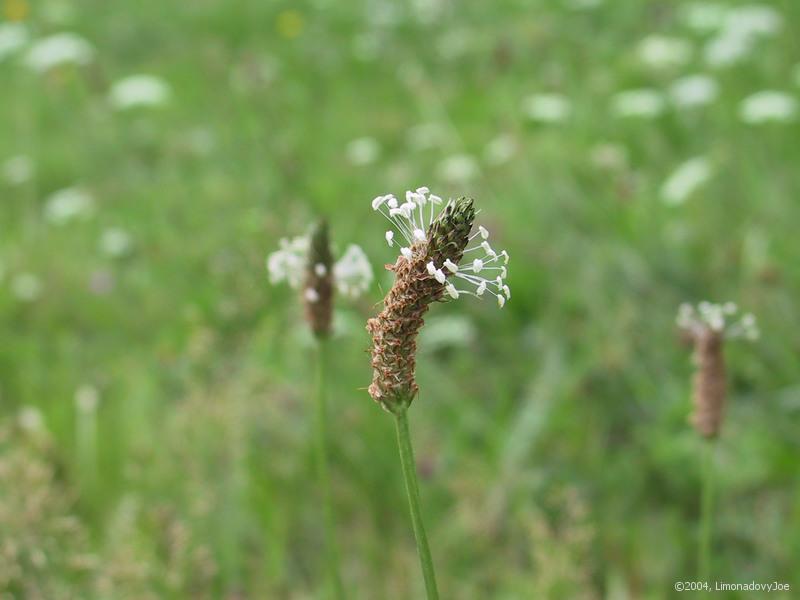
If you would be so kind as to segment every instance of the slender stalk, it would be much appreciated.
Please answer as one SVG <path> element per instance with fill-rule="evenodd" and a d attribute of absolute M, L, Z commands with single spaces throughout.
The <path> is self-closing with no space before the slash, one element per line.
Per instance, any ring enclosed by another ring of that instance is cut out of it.
<path fill-rule="evenodd" d="M 421 513 L 419 491 L 412 445 L 410 435 L 406 410 L 402 409 L 395 413 L 395 418 L 399 450 L 409 505 L 413 529 L 416 541 L 419 558 L 423 574 L 428 600 L 438 600 L 439 597 L 435 577 L 435 572 Z"/>
<path fill-rule="evenodd" d="M 711 548 L 713 501 L 714 467 L 714 440 L 704 440 L 703 475 L 703 482 L 701 502 L 701 525 L 698 558 L 698 580 L 708 582 L 711 572 Z"/>
<path fill-rule="evenodd" d="M 322 497 L 326 561 L 330 586 L 332 590 L 332 596 L 338 600 L 344 600 L 345 596 L 340 572 L 338 550 L 336 542 L 334 517 L 332 503 L 328 459 L 327 420 L 326 378 L 327 356 L 327 342 L 323 339 L 317 339 L 317 363 L 315 405 L 315 445 L 318 481 Z"/>
<path fill-rule="evenodd" d="M 85 401 L 78 400 L 76 415 L 76 428 L 77 456 L 81 479 L 87 496 L 91 496 L 94 492 L 98 480 L 97 475 L 97 413 L 96 398 L 90 398 Z"/>

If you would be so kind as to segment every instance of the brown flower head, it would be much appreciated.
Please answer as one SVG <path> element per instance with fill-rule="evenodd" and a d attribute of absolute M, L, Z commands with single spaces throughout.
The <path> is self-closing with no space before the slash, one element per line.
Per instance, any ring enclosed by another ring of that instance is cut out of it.
<path fill-rule="evenodd" d="M 278 283 L 285 281 L 294 289 L 300 290 L 307 320 L 315 336 L 321 339 L 331 334 L 334 290 L 347 298 L 356 298 L 368 288 L 373 279 L 372 269 L 366 256 L 359 246 L 351 243 L 337 262 L 333 262 L 327 222 L 323 220 L 316 224 L 309 235 L 280 240 L 280 249 L 270 254 L 266 260 L 271 283 Z"/>
<path fill-rule="evenodd" d="M 331 327 L 333 307 L 333 261 L 329 237 L 327 221 L 321 219 L 313 229 L 310 235 L 308 257 L 306 268 L 305 282 L 303 295 L 306 318 L 315 336 L 319 338 L 327 337 L 331 331 Z"/>
<path fill-rule="evenodd" d="M 384 300 L 384 310 L 368 321 L 367 328 L 373 338 L 372 355 L 373 378 L 368 390 L 373 399 L 389 412 L 396 413 L 407 409 L 418 391 L 415 375 L 417 334 L 424 323 L 423 317 L 432 303 L 445 297 L 458 298 L 461 293 L 471 293 L 480 296 L 487 292 L 496 296 L 501 307 L 511 293 L 505 283 L 507 252 L 497 253 L 487 243 L 488 233 L 482 226 L 477 234 L 470 235 L 476 214 L 473 199 L 462 198 L 447 203 L 435 218 L 435 206 L 441 204 L 441 199 L 429 193 L 426 187 L 406 194 L 406 201 L 401 207 L 393 196 L 380 196 L 373 201 L 373 209 L 385 215 L 410 244 L 402 248 L 395 264 L 385 267 L 395 273 L 395 282 Z M 457 289 L 447 278 L 456 278 L 476 288 L 475 292 Z M 476 252 L 483 258 L 474 258 L 463 265 L 459 265 L 468 252 Z M 499 273 L 491 281 L 477 274 L 482 271 Z M 473 248 L 468 248 L 469 241 L 480 235 L 484 240 Z M 391 247 L 394 243 L 394 231 L 388 231 L 385 238 Z M 430 216 L 425 230 L 424 219 L 430 204 Z"/>
<path fill-rule="evenodd" d="M 679 326 L 694 346 L 693 358 L 696 372 L 693 377 L 693 410 L 689 420 L 701 436 L 710 439 L 718 436 L 723 420 L 726 401 L 726 373 L 724 357 L 724 343 L 726 339 L 741 337 L 752 339 L 759 337 L 754 317 L 750 314 L 744 315 L 738 322 L 725 323 L 739 311 L 733 303 L 727 303 L 723 305 L 701 302 L 696 309 L 687 303 L 681 306 L 677 321 Z"/>

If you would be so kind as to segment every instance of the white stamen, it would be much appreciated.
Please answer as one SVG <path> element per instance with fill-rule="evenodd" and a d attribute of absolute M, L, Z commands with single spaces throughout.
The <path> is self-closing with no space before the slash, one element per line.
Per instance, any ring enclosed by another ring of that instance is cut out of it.
<path fill-rule="evenodd" d="M 432 260 L 425 265 L 426 274 L 443 286 L 448 297 L 456 299 L 463 295 L 483 296 L 488 294 L 497 297 L 501 307 L 511 298 L 510 288 L 503 281 L 507 275 L 507 267 L 499 265 L 508 263 L 509 256 L 506 251 L 496 252 L 487 241 L 491 235 L 486 227 L 478 225 L 468 238 L 479 243 L 464 250 L 465 256 L 470 256 L 459 265 L 447 258 L 439 267 Z M 392 248 L 397 241 L 402 257 L 410 261 L 421 256 L 416 249 L 423 248 L 427 241 L 426 228 L 435 221 L 436 216 L 456 205 L 454 200 L 444 200 L 439 196 L 430 193 L 429 187 L 422 186 L 414 190 L 407 190 L 403 201 L 399 202 L 392 194 L 376 197 L 373 201 L 373 208 L 393 224 L 395 231 L 390 230 L 385 233 L 387 244 Z M 466 289 L 458 289 L 449 281 L 450 277 L 456 277 L 470 284 Z M 431 206 L 429 220 L 424 208 L 429 202 Z M 484 277 L 489 271 L 500 275 L 495 278 Z M 302 271 L 297 271 L 294 278 L 302 281 Z M 283 270 L 297 270 L 287 264 Z M 408 245 L 401 248 L 403 237 Z"/>
<path fill-rule="evenodd" d="M 305 289 L 304 295 L 307 301 L 314 303 L 318 302 L 320 298 L 318 292 L 313 288 L 309 288 L 311 287 Z"/>
<path fill-rule="evenodd" d="M 322 277 L 326 275 L 327 271 L 327 269 L 325 265 L 321 263 L 317 263 L 314 268 L 315 272 L 318 277 Z"/>

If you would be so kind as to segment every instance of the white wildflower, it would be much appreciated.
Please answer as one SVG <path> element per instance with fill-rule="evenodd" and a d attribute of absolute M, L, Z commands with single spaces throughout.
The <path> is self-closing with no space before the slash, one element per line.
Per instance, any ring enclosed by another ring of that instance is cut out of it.
<path fill-rule="evenodd" d="M 700 32 L 707 32 L 719 29 L 724 26 L 728 13 L 727 7 L 720 3 L 702 2 L 694 2 L 683 7 L 682 16 L 683 22 L 690 28 Z"/>
<path fill-rule="evenodd" d="M 44 214 L 45 219 L 49 222 L 56 225 L 62 225 L 78 218 L 83 218 L 89 215 L 93 208 L 93 200 L 92 196 L 80 188 L 73 187 L 63 189 L 55 192 L 48 197 L 45 203 Z"/>
<path fill-rule="evenodd" d="M 487 239 L 491 236 L 485 226 L 479 225 L 469 238 L 459 265 L 447 257 L 438 265 L 431 261 L 425 265 L 426 273 L 437 282 L 445 286 L 444 292 L 450 297 L 457 300 L 462 293 L 480 297 L 487 293 L 496 297 L 501 308 L 512 294 L 505 281 L 507 274 L 508 253 L 504 250 L 499 252 L 493 249 Z M 428 231 L 440 214 L 454 204 L 453 199 L 443 204 L 440 197 L 429 193 L 428 187 L 406 192 L 408 211 L 390 207 L 387 201 L 372 201 L 372 208 L 391 222 L 399 235 L 408 243 L 408 247 L 401 247 L 401 255 L 410 261 L 420 250 L 424 251 L 427 241 L 418 239 L 414 232 L 419 231 Z M 456 281 L 467 289 L 459 289 L 454 285 Z M 382 199 L 395 197 L 388 195 L 377 197 Z"/>
<path fill-rule="evenodd" d="M 380 154 L 380 146 L 377 140 L 371 137 L 361 137 L 350 142 L 347 146 L 345 152 L 347 158 L 350 163 L 357 166 L 364 166 L 375 162 L 378 158 Z"/>
<path fill-rule="evenodd" d="M 620 144 L 608 142 L 604 142 L 596 145 L 591 149 L 590 156 L 590 160 L 595 167 L 606 170 L 615 171 L 624 169 L 628 164 L 628 152 L 626 147 Z"/>
<path fill-rule="evenodd" d="M 0 26 L 0 61 L 12 55 L 24 46 L 28 42 L 29 36 L 27 27 L 23 24 L 19 23 L 2 23 Z"/>
<path fill-rule="evenodd" d="M 34 164 L 30 157 L 23 155 L 19 155 L 7 159 L 2 165 L 0 171 L 5 181 L 12 185 L 22 185 L 31 179 L 34 173 Z"/>
<path fill-rule="evenodd" d="M 18 413 L 17 418 L 20 428 L 27 433 L 37 433 L 43 431 L 45 428 L 44 419 L 41 412 L 37 407 L 31 406 L 22 406 Z"/>
<path fill-rule="evenodd" d="M 126 77 L 117 81 L 112 85 L 109 95 L 109 101 L 116 110 L 124 110 L 141 107 L 157 107 L 166 104 L 170 97 L 170 89 L 167 83 L 162 79 L 152 75 L 138 74 Z"/>
<path fill-rule="evenodd" d="M 267 267 L 271 283 L 275 284 L 285 281 L 294 289 L 298 289 L 304 280 L 309 246 L 308 236 L 300 236 L 290 239 L 285 238 L 280 240 L 280 249 L 270 254 L 267 259 Z"/>
<path fill-rule="evenodd" d="M 670 95 L 673 102 L 676 106 L 683 108 L 690 108 L 707 105 L 713 102 L 717 99 L 719 92 L 719 87 L 716 81 L 708 75 L 700 74 L 696 74 L 683 77 L 675 81 L 670 87 Z"/>
<path fill-rule="evenodd" d="M 712 67 L 725 67 L 738 63 L 750 55 L 754 49 L 755 41 L 753 37 L 730 31 L 724 31 L 719 34 L 707 42 L 703 50 L 705 62 Z"/>
<path fill-rule="evenodd" d="M 459 154 L 448 157 L 439 164 L 437 171 L 440 178 L 448 182 L 455 183 L 465 183 L 474 179 L 479 173 L 479 167 L 477 161 L 471 156 L 464 154 Z"/>
<path fill-rule="evenodd" d="M 678 327 L 694 335 L 698 335 L 706 328 L 722 334 L 726 339 L 741 338 L 756 340 L 760 334 L 754 315 L 746 313 L 737 320 L 739 309 L 733 302 L 718 304 L 705 301 L 700 303 L 695 307 L 688 303 L 681 304 L 676 321 Z"/>
<path fill-rule="evenodd" d="M 433 148 L 444 145 L 448 139 L 447 129 L 445 126 L 435 122 L 430 122 L 417 125 L 410 128 L 407 133 L 407 142 L 411 149 L 419 151 Z"/>
<path fill-rule="evenodd" d="M 44 72 L 58 66 L 66 64 L 83 65 L 87 64 L 92 60 L 94 53 L 94 48 L 86 39 L 74 33 L 68 32 L 63 32 L 42 39 L 34 43 L 30 48 L 25 58 L 26 64 L 32 69 L 39 72 Z"/>
<path fill-rule="evenodd" d="M 657 117 L 663 113 L 666 107 L 666 103 L 663 94 L 657 90 L 646 88 L 639 89 L 627 90 L 618 93 L 612 98 L 611 107 L 612 113 L 619 117 L 653 118 Z"/>
<path fill-rule="evenodd" d="M 99 405 L 100 397 L 99 391 L 93 385 L 87 384 L 83 384 L 76 390 L 74 398 L 76 408 L 83 413 L 94 413 L 97 409 Z"/>
<path fill-rule="evenodd" d="M 486 146 L 484 150 L 484 159 L 489 165 L 497 166 L 506 163 L 511 160 L 517 151 L 517 144 L 512 136 L 507 134 L 502 134 L 491 140 Z"/>
<path fill-rule="evenodd" d="M 129 233 L 122 229 L 117 227 L 111 227 L 103 231 L 101 235 L 99 244 L 101 252 L 107 256 L 114 258 L 121 257 L 129 253 L 132 246 L 132 239 Z"/>
<path fill-rule="evenodd" d="M 672 206 L 682 204 L 701 186 L 710 178 L 712 173 L 710 161 L 704 157 L 695 157 L 680 165 L 667 179 L 661 187 L 661 195 L 664 203 Z"/>
<path fill-rule="evenodd" d="M 746 5 L 728 9 L 719 27 L 717 35 L 708 42 L 704 50 L 705 59 L 708 64 L 715 67 L 722 67 L 732 65 L 750 56 L 753 52 L 758 38 L 775 34 L 782 28 L 782 18 L 779 13 L 769 6 L 761 5 Z"/>
<path fill-rule="evenodd" d="M 744 99 L 740 105 L 739 114 L 742 121 L 749 124 L 758 124 L 768 122 L 788 122 L 795 119 L 798 108 L 797 100 L 792 96 L 784 92 L 771 90 L 764 90 L 751 95 Z"/>
<path fill-rule="evenodd" d="M 533 121 L 544 123 L 558 123 L 566 120 L 571 116 L 572 109 L 570 100 L 566 97 L 559 94 L 550 93 L 548 94 L 535 94 L 528 97 L 523 100 L 522 107 L 523 112 L 527 118 Z"/>
<path fill-rule="evenodd" d="M 40 297 L 43 287 L 41 281 L 36 275 L 29 273 L 22 273 L 15 276 L 11 282 L 11 290 L 14 296 L 19 300 L 23 302 L 31 302 L 36 300 Z"/>
<path fill-rule="evenodd" d="M 334 282 L 339 292 L 344 295 L 353 298 L 358 297 L 366 291 L 373 280 L 373 274 L 371 266 L 365 253 L 358 245 L 350 244 L 343 255 L 333 266 L 333 272 Z"/>
<path fill-rule="evenodd" d="M 692 46 L 690 42 L 681 38 L 658 35 L 650 35 L 642 40 L 638 47 L 638 55 L 641 61 L 647 66 L 658 69 L 682 66 L 691 60 L 692 54 Z"/>
<path fill-rule="evenodd" d="M 783 24 L 783 17 L 771 6 L 754 4 L 739 6 L 731 9 L 726 16 L 724 27 L 726 31 L 743 36 L 767 36 L 779 32 Z"/>

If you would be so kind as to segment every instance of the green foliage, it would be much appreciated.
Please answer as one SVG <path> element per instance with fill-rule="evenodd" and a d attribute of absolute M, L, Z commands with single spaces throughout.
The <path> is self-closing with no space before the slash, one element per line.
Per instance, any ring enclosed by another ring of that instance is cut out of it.
<path fill-rule="evenodd" d="M 512 299 L 504 309 L 470 298 L 434 307 L 427 321 L 460 318 L 470 325 L 419 350 L 419 395 L 410 413 L 426 524 L 444 598 L 671 598 L 673 581 L 693 578 L 699 529 L 702 443 L 688 425 L 690 360 L 672 325 L 680 301 L 733 300 L 758 316 L 764 337 L 754 345 L 730 347 L 730 407 L 717 448 L 712 578 L 722 581 L 783 581 L 800 590 L 797 454 L 800 429 L 800 243 L 797 236 L 800 147 L 797 122 L 747 124 L 739 116 L 742 99 L 765 88 L 797 95 L 799 4 L 788 0 L 771 3 L 783 20 L 779 32 L 759 36 L 750 55 L 725 69 L 706 66 L 702 51 L 712 35 L 688 29 L 682 14 L 689 2 L 614 0 L 581 10 L 574 2 L 259 2 L 64 2 L 32 2 L 25 21 L 32 41 L 63 31 L 78 32 L 95 48 L 90 62 L 35 72 L 25 66 L 26 46 L 0 61 L 0 431 L 0 590 L 17 598 L 311 598 L 325 578 L 319 497 L 313 488 L 311 357 L 314 349 L 295 293 L 268 285 L 263 260 L 282 236 L 301 234 L 318 216 L 327 216 L 336 244 L 360 243 L 376 267 L 395 260 L 370 199 L 424 185 L 443 197 L 472 196 L 495 240 L 509 251 Z M 392 280 L 387 272 L 366 298 L 336 307 L 330 389 L 331 482 L 345 586 L 354 600 L 417 598 L 423 596 L 390 419 L 370 400 L 367 321 Z M 719 83 L 719 97 L 691 111 L 671 105 L 653 119 L 617 117 L 609 110 L 616 92 L 639 87 L 667 91 L 678 77 L 706 72 Z M 138 72 L 156 75 L 170 86 L 168 103 L 116 111 L 109 97 L 113 82 Z M 709 160 L 712 177 L 680 205 L 664 203 L 661 185 L 678 166 L 699 155 Z M 686 39 L 693 51 L 682 66 L 652 67 L 640 61 L 638 42 L 654 33 Z M 525 97 L 554 92 L 572 100 L 569 119 L 553 123 L 526 117 Z M 93 475 L 86 478 L 83 434 L 76 390 L 96 389 Z M 58 220 L 49 201 L 55 191 L 75 187 L 89 194 L 92 206 L 81 216 Z M 28 156 L 33 174 L 15 173 L 8 159 Z"/>

